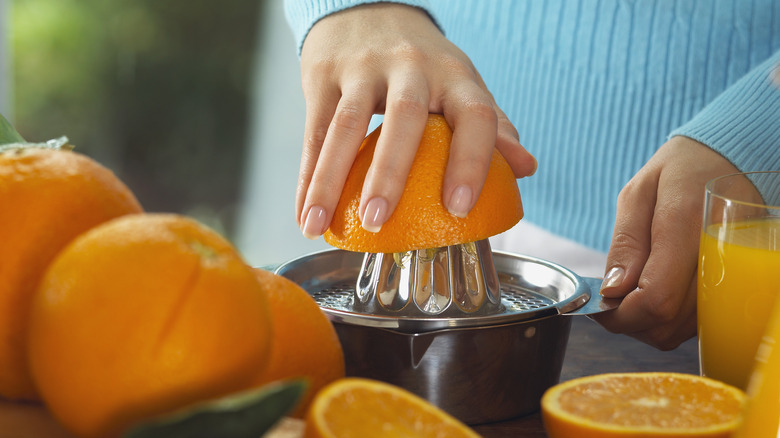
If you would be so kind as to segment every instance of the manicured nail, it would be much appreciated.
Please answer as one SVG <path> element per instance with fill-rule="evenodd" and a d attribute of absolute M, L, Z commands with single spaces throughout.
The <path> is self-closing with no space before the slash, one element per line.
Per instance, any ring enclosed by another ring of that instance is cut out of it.
<path fill-rule="evenodd" d="M 625 272 L 623 268 L 617 266 L 611 268 L 606 274 L 602 283 L 601 290 L 617 287 L 622 283 Z"/>
<path fill-rule="evenodd" d="M 447 206 L 449 213 L 460 218 L 465 218 L 471 206 L 473 193 L 470 187 L 462 185 L 455 188 Z"/>
<path fill-rule="evenodd" d="M 388 205 L 386 199 L 379 197 L 371 198 L 366 205 L 362 220 L 362 227 L 367 231 L 374 233 L 379 232 L 383 224 L 386 222 L 387 218 Z"/>
<path fill-rule="evenodd" d="M 307 213 L 302 230 L 304 236 L 309 239 L 315 240 L 324 233 L 326 217 L 326 212 L 321 206 L 312 206 Z"/>

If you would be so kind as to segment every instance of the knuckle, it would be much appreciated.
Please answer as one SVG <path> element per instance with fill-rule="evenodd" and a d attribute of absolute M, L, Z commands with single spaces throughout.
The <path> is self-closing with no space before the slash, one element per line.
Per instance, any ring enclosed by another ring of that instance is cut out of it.
<path fill-rule="evenodd" d="M 308 189 L 307 198 L 308 203 L 312 205 L 319 205 L 329 211 L 335 205 L 338 200 L 338 196 L 341 192 L 343 185 L 340 179 L 329 173 L 315 171 L 314 175 Z"/>
<path fill-rule="evenodd" d="M 332 129 L 345 131 L 350 133 L 354 133 L 360 129 L 362 116 L 358 107 L 349 103 L 340 106 L 336 111 L 331 122 L 331 127 Z"/>
<path fill-rule="evenodd" d="M 302 81 L 305 90 L 307 84 L 315 85 L 321 82 L 322 78 L 328 78 L 336 71 L 338 63 L 333 58 L 317 58 L 319 59 L 309 61 L 303 60 L 301 69 Z"/>
<path fill-rule="evenodd" d="M 391 97 L 388 103 L 388 111 L 393 111 L 401 113 L 414 113 L 414 114 L 427 112 L 427 104 L 420 95 L 409 91 L 403 91 Z"/>
<path fill-rule="evenodd" d="M 466 62 L 459 57 L 451 54 L 439 56 L 438 61 L 447 72 L 451 75 L 476 79 L 477 75 L 474 67 L 470 62 Z"/>
<path fill-rule="evenodd" d="M 676 320 L 680 309 L 680 302 L 672 298 L 657 287 L 651 287 L 646 279 L 640 278 L 638 285 L 639 289 L 643 291 L 643 295 L 645 299 L 641 301 L 642 310 L 646 314 L 659 326 L 670 324 Z"/>
<path fill-rule="evenodd" d="M 667 199 L 666 202 L 657 204 L 655 211 L 655 215 L 659 218 L 661 223 L 669 223 L 670 226 L 677 223 L 681 218 L 697 218 L 700 216 L 692 213 L 701 211 L 704 202 L 697 197 L 687 196 L 675 196 L 671 199 Z M 694 225 L 698 228 L 699 222 L 697 221 L 686 220 L 685 222 Z"/>
<path fill-rule="evenodd" d="M 313 172 L 312 170 L 302 170 L 299 174 L 297 181 L 296 195 L 304 197 L 306 190 L 307 190 L 311 180 Z"/>
<path fill-rule="evenodd" d="M 632 178 L 625 184 L 618 194 L 617 200 L 618 204 L 625 204 L 635 197 L 634 195 L 639 189 L 639 184 L 636 179 Z"/>
<path fill-rule="evenodd" d="M 495 109 L 492 104 L 480 99 L 475 99 L 465 102 L 465 107 L 470 117 L 476 118 L 488 123 L 497 124 L 498 122 L 498 118 Z"/>
<path fill-rule="evenodd" d="M 407 41 L 403 40 L 398 42 L 391 52 L 393 58 L 417 64 L 425 62 L 428 60 L 428 54 L 417 45 Z"/>
<path fill-rule="evenodd" d="M 519 133 L 513 123 L 505 116 L 498 117 L 499 134 L 505 136 L 509 139 L 515 142 L 519 142 Z"/>
<path fill-rule="evenodd" d="M 370 170 L 371 180 L 377 190 L 383 193 L 400 191 L 403 190 L 408 171 L 397 162 L 390 162 L 387 160 L 373 162 Z"/>
<path fill-rule="evenodd" d="M 327 133 L 327 129 L 321 128 L 313 128 L 308 134 L 304 140 L 303 152 L 308 159 L 314 158 L 315 160 L 321 149 L 326 137 Z"/>
<path fill-rule="evenodd" d="M 618 250 L 640 251 L 643 245 L 643 243 L 638 237 L 631 233 L 625 231 L 617 230 L 613 235 L 611 245 L 611 251 Z"/>

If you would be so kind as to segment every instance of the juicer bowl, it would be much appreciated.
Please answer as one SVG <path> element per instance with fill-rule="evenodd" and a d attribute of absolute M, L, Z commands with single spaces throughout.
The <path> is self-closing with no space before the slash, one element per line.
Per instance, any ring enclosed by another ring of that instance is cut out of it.
<path fill-rule="evenodd" d="M 607 311 L 617 306 L 619 300 L 604 299 L 597 293 L 602 280 L 581 277 L 559 265 L 536 258 L 504 252 L 492 252 L 492 259 L 500 284 L 500 310 L 492 313 L 449 317 L 411 316 L 364 313 L 355 303 L 356 280 L 361 271 L 364 254 L 335 249 L 307 255 L 290 261 L 278 267 L 276 273 L 296 282 L 311 295 L 334 324 L 344 351 L 347 375 L 381 380 L 404 388 L 422 397 L 470 425 L 504 420 L 528 414 L 538 409 L 541 396 L 546 389 L 558 382 L 571 326 L 570 316 Z"/>

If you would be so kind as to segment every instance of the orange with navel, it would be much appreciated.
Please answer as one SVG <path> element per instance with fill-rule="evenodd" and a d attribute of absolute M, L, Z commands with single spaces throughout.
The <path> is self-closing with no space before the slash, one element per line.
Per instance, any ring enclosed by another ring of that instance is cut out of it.
<path fill-rule="evenodd" d="M 254 271 L 222 236 L 191 219 L 173 214 L 139 214 L 122 217 L 97 226 L 76 238 L 53 261 L 42 279 L 31 308 L 28 343 L 31 373 L 49 409 L 64 426 L 79 437 L 116 437 L 135 423 L 201 401 L 211 399 L 250 387 L 267 366 L 272 334 L 267 300 Z"/>
<path fill-rule="evenodd" d="M 610 438 L 649 437 L 728 438 L 738 424 L 746 395 L 739 389 L 715 380 L 695 375 L 666 372 L 649 373 L 624 373 L 602 374 L 584 377 L 560 383 L 547 390 L 541 401 L 543 422 L 549 438 Z"/>
<path fill-rule="evenodd" d="M 307 391 L 291 416 L 302 418 L 314 396 L 322 387 L 344 376 L 345 366 L 341 344 L 333 326 L 311 296 L 297 284 L 286 278 L 257 268 L 256 274 L 267 295 L 272 320 L 273 338 L 267 368 L 258 378 L 257 383 L 264 384 L 279 380 L 294 378 L 305 378 L 308 383 Z"/>
<path fill-rule="evenodd" d="M 477 202 L 465 218 L 459 218 L 449 213 L 442 202 L 442 186 L 449 155 L 452 132 L 444 117 L 436 114 L 430 114 L 402 195 L 392 215 L 376 234 L 362 228 L 358 213 L 362 188 L 381 130 L 381 126 L 366 137 L 358 153 L 348 176 L 329 228 L 324 235 L 326 242 L 335 247 L 358 252 L 393 253 L 419 249 L 442 247 L 481 240 L 505 231 L 515 225 L 523 216 L 522 204 L 515 176 L 509 165 L 498 151 L 494 149 L 487 177 Z"/>
<path fill-rule="evenodd" d="M 31 299 L 43 272 L 59 251 L 78 235 L 101 223 L 123 215 L 142 212 L 142 208 L 133 194 L 111 171 L 90 158 L 72 151 L 20 144 L 13 147 L 3 147 L 0 151 L 0 266 L 0 396 L 11 399 L 37 399 L 38 395 L 28 373 L 25 346 L 25 330 Z"/>

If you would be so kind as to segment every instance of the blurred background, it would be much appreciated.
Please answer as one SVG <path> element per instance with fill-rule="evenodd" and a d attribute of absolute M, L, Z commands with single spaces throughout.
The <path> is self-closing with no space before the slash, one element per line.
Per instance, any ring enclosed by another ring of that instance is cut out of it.
<path fill-rule="evenodd" d="M 284 18 L 282 0 L 232 0 L 228 2 L 189 0 L 0 0 L 0 110 L 28 141 L 43 141 L 66 134 L 79 152 L 88 155 L 114 171 L 132 189 L 147 211 L 183 213 L 211 226 L 236 244 L 250 263 L 257 266 L 275 264 L 328 246 L 321 240 L 312 242 L 302 237 L 294 219 L 294 195 L 303 130 L 304 108 L 295 42 Z"/>

